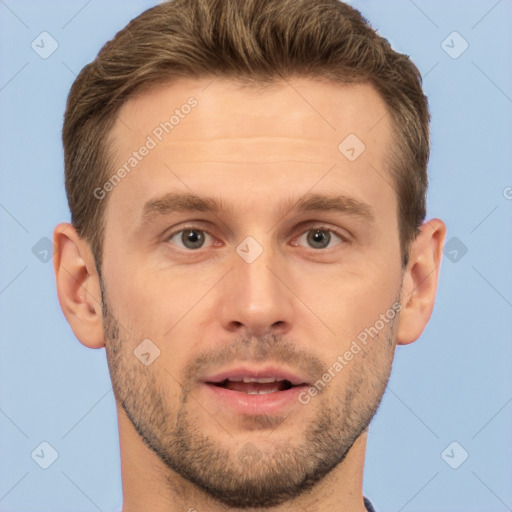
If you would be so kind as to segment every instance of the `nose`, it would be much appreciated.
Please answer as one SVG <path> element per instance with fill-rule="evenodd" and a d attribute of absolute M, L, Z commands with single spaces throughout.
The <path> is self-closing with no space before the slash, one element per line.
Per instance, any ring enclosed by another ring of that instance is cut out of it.
<path fill-rule="evenodd" d="M 223 285 L 221 301 L 220 316 L 223 328 L 231 333 L 256 337 L 266 336 L 272 334 L 286 334 L 292 327 L 294 319 L 293 294 L 288 287 L 290 272 L 282 256 L 273 251 L 270 244 L 261 244 L 263 251 L 255 260 L 245 259 L 237 253 L 233 255 L 233 267 Z"/>

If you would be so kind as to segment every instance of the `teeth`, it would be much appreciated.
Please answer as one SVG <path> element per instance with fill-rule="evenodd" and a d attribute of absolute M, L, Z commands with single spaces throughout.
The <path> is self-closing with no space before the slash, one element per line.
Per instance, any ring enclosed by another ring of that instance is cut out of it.
<path fill-rule="evenodd" d="M 252 391 L 246 392 L 246 394 L 257 395 L 262 394 L 266 394 L 275 392 L 276 391 L 268 390 L 266 391 Z"/>
<path fill-rule="evenodd" d="M 244 384 L 245 383 L 257 382 L 258 380 L 259 379 L 248 377 L 244 377 L 243 380 Z"/>
<path fill-rule="evenodd" d="M 269 383 L 278 382 L 278 380 L 274 378 L 259 378 L 245 377 L 243 380 L 244 383 L 249 383 L 253 382 L 262 383 Z M 236 380 L 231 378 L 228 380 Z M 242 380 L 242 379 L 240 379 L 238 380 Z"/>

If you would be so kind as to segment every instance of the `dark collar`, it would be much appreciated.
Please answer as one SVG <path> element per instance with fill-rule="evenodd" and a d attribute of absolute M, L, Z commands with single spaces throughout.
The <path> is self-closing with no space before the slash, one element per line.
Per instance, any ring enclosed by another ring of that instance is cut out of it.
<path fill-rule="evenodd" d="M 376 512 L 372 504 L 368 498 L 364 497 L 364 504 L 367 511 L 368 512 Z"/>

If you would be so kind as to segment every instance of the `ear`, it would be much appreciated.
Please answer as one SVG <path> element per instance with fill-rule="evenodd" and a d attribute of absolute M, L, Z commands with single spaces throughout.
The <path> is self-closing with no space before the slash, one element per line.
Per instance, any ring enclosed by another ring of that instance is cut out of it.
<path fill-rule="evenodd" d="M 411 243 L 410 252 L 410 258 L 405 273 L 402 286 L 402 305 L 397 336 L 397 344 L 403 345 L 408 344 L 418 339 L 426 326 L 432 314 L 436 293 L 443 248 L 446 232 L 446 225 L 439 219 L 432 219 L 421 226 L 420 231 L 415 240 Z"/>
<path fill-rule="evenodd" d="M 59 301 L 62 310 L 75 335 L 82 344 L 90 348 L 100 348 L 105 346 L 103 329 L 101 295 L 99 280 L 94 259 L 89 243 L 80 238 L 74 227 L 68 223 L 62 223 L 56 226 L 53 237 L 54 247 L 54 255 L 53 262 Z"/>

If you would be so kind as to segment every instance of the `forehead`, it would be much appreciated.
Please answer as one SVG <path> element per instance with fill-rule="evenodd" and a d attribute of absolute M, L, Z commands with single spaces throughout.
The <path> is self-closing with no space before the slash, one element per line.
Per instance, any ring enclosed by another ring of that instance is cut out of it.
<path fill-rule="evenodd" d="M 372 86 L 365 84 L 347 86 L 329 82 L 298 78 L 277 84 L 269 88 L 243 86 L 227 79 L 210 79 L 183 79 L 170 84 L 161 85 L 132 98 L 122 106 L 110 135 L 114 150 L 114 172 L 124 167 L 123 177 L 109 193 L 108 209 L 123 211 L 123 215 L 141 216 L 146 201 L 177 189 L 198 194 L 214 189 L 219 192 L 216 196 L 234 199 L 247 207 L 247 196 L 276 197 L 282 192 L 289 199 L 294 188 L 300 195 L 315 187 L 324 191 L 335 188 L 344 193 L 365 193 L 390 181 L 387 163 L 389 149 L 392 145 L 391 121 L 385 104 Z"/>
<path fill-rule="evenodd" d="M 368 138 L 378 123 L 381 129 L 389 128 L 389 119 L 380 122 L 387 113 L 386 105 L 380 96 L 370 84 L 347 85 L 324 80 L 297 78 L 270 84 L 245 85 L 223 78 L 208 79 L 181 79 L 171 83 L 158 85 L 132 97 L 122 105 L 112 132 L 120 150 L 127 149 L 120 138 L 135 130 L 150 134 L 157 125 L 170 119 L 174 112 L 181 120 L 173 126 L 172 137 L 166 137 L 163 143 L 171 145 L 173 141 L 202 140 L 230 137 L 254 136 L 257 129 L 261 129 L 261 136 L 278 136 L 308 138 L 332 144 L 342 137 L 347 127 L 356 130 L 361 137 Z M 187 123 L 180 123 L 184 116 L 175 110 L 189 110 L 186 106 L 191 97 L 197 102 Z"/>

